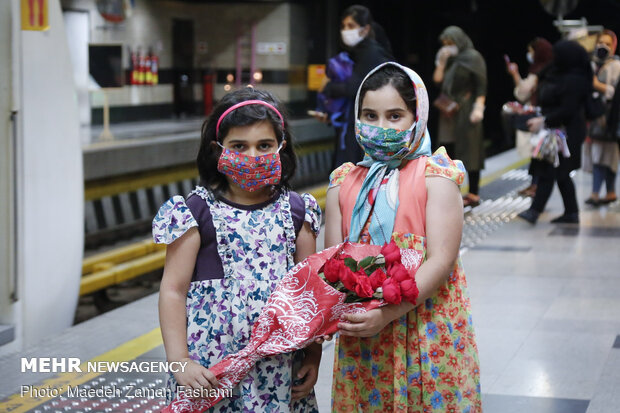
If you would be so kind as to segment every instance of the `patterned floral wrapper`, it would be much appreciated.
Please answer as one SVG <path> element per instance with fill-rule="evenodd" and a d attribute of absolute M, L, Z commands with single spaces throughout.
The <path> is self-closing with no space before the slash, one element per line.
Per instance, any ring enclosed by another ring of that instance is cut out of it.
<path fill-rule="evenodd" d="M 382 246 L 345 242 L 310 256 L 290 270 L 274 290 L 253 327 L 250 343 L 238 353 L 229 355 L 208 369 L 217 376 L 221 390 L 233 388 L 252 368 L 257 361 L 264 357 L 281 353 L 286 353 L 304 348 L 316 339 L 325 335 L 333 334 L 338 330 L 337 325 L 343 315 L 349 313 L 362 313 L 387 304 L 382 300 L 373 299 L 369 301 L 350 303 L 345 303 L 346 294 L 338 291 L 325 282 L 319 274 L 327 261 L 338 254 L 345 253 L 357 260 L 378 255 Z M 161 411 L 171 413 L 199 413 L 216 404 L 222 398 L 198 399 L 187 399 L 180 394 L 173 402 Z M 403 259 L 403 263 L 409 270 L 413 267 L 410 261 Z M 410 250 L 400 250 L 406 254 Z M 421 263 L 415 262 L 415 268 Z M 216 392 L 222 395 L 226 392 Z"/>

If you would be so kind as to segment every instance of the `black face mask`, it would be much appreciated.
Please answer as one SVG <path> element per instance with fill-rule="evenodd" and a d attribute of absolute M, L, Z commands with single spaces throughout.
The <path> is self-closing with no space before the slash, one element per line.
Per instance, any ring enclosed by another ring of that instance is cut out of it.
<path fill-rule="evenodd" d="M 609 55 L 610 54 L 610 50 L 605 46 L 598 46 L 595 51 L 596 57 L 601 60 L 602 60 L 606 59 Z"/>

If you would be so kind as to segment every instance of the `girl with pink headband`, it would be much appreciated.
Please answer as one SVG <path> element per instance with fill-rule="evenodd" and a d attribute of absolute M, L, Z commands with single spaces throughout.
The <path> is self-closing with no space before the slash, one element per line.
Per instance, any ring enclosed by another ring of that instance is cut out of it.
<path fill-rule="evenodd" d="M 222 99 L 202 128 L 201 145 L 197 156 L 200 184 L 185 198 L 179 195 L 173 197 L 162 206 L 153 222 L 154 242 L 168 245 L 159 303 L 161 331 L 168 361 L 189 362 L 183 372 L 169 374 L 169 399 L 192 397 L 217 388 L 218 382 L 208 369 L 229 354 L 238 352 L 248 344 L 252 327 L 268 298 L 280 280 L 295 264 L 316 251 L 316 237 L 320 228 L 321 212 L 316 200 L 309 194 L 298 194 L 290 190 L 289 181 L 294 176 L 296 165 L 289 129 L 279 102 L 268 92 L 248 88 L 230 93 Z M 248 411 L 318 412 L 313 387 L 317 380 L 321 351 L 320 344 L 313 344 L 303 350 L 262 359 L 231 393 L 210 410 L 215 412 Z"/>

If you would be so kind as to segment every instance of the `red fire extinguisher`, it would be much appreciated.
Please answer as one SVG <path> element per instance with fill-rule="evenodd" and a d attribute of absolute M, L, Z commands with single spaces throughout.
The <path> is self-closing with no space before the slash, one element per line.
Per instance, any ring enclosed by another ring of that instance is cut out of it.
<path fill-rule="evenodd" d="M 139 62 L 138 55 L 136 51 L 131 51 L 131 72 L 130 81 L 131 85 L 137 85 L 139 80 Z"/>
<path fill-rule="evenodd" d="M 145 82 L 143 82 L 147 85 L 152 85 L 152 81 L 151 60 L 151 55 L 152 53 L 150 49 L 149 49 L 145 57 Z"/>
<path fill-rule="evenodd" d="M 157 55 L 155 54 L 151 54 L 151 65 L 152 83 L 150 84 L 157 85 L 159 80 L 158 77 L 158 70 L 159 60 Z"/>
<path fill-rule="evenodd" d="M 140 52 L 139 59 L 139 69 L 138 84 L 141 85 L 145 84 L 146 66 L 146 62 L 145 55 L 141 53 Z"/>

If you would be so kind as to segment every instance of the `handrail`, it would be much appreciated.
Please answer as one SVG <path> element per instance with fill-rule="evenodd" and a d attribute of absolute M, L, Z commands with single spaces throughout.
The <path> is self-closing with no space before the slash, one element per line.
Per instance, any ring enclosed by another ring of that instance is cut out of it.
<path fill-rule="evenodd" d="M 136 277 L 164 267 L 166 250 L 160 251 L 153 252 L 125 263 L 118 264 L 110 268 L 92 273 L 82 277 L 80 284 L 80 295 L 82 296 Z"/>
<path fill-rule="evenodd" d="M 18 112 L 15 110 L 11 112 L 10 117 L 12 132 L 11 140 L 10 144 L 13 158 L 12 163 L 13 171 L 12 198 L 13 196 L 11 227 L 9 238 L 13 240 L 11 247 L 13 255 L 19 248 L 19 240 L 18 221 L 20 217 L 18 217 L 19 207 L 17 185 L 19 173 L 18 168 L 19 163 L 18 159 Z M 18 257 L 15 257 L 12 262 L 12 268 L 13 276 L 12 284 L 10 288 L 10 300 L 14 303 L 18 301 L 20 297 L 19 281 L 20 261 Z"/>
<path fill-rule="evenodd" d="M 154 244 L 149 238 L 126 246 L 115 248 L 114 249 L 87 257 L 83 260 L 82 273 L 84 275 L 107 269 L 115 265 L 161 250 L 165 249 L 165 246 Z"/>

